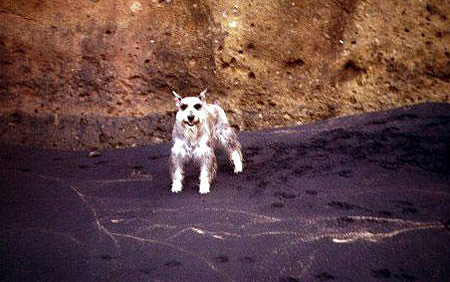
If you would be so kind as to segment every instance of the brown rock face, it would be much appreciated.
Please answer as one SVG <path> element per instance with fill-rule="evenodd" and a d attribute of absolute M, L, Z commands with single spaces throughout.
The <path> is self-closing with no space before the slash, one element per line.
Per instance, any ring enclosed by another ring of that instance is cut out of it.
<path fill-rule="evenodd" d="M 121 1 L 103 0 L 77 1 L 8 0 L 0 2 L 0 133 L 1 143 L 20 143 L 38 146 L 72 149 L 117 147 L 147 144 L 170 139 L 170 131 L 175 109 L 170 90 L 192 96 L 208 86 L 211 100 L 219 100 L 226 110 L 232 123 L 243 130 L 302 124 L 317 120 L 430 101 L 449 102 L 450 64 L 450 5 L 449 1 L 375 1 L 351 0 L 317 1 L 210 1 L 188 0 Z"/>

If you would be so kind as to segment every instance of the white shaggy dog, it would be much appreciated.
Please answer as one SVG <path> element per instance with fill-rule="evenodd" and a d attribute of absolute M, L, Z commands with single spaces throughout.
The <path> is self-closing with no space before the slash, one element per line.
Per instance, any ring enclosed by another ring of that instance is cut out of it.
<path fill-rule="evenodd" d="M 200 179 L 199 193 L 205 194 L 210 192 L 210 186 L 216 172 L 217 165 L 214 151 L 216 144 L 221 144 L 227 153 L 234 166 L 234 173 L 240 173 L 243 169 L 241 147 L 236 134 L 230 126 L 224 111 L 219 105 L 206 103 L 205 97 L 207 90 L 206 88 L 199 96 L 183 98 L 174 91 L 173 91 L 178 109 L 175 124 L 172 133 L 171 167 L 172 183 L 171 191 L 175 193 L 182 191 L 184 171 L 183 167 L 186 162 L 193 161 L 200 165 Z"/>

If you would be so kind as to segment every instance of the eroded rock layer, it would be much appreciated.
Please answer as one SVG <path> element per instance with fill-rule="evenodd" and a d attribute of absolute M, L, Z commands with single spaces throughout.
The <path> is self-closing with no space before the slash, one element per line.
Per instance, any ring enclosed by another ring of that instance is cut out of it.
<path fill-rule="evenodd" d="M 170 92 L 173 89 L 186 95 L 194 95 L 207 86 L 211 91 L 210 100 L 220 100 L 235 127 L 244 130 L 303 124 L 312 121 L 430 101 L 449 102 L 450 56 L 450 4 L 446 1 L 374 1 L 364 0 L 306 1 L 202 1 L 196 0 L 122 1 L 102 0 L 70 1 L 9 0 L 0 2 L 0 137 L 2 142 L 75 149 L 130 146 L 159 142 L 170 139 L 170 126 L 175 109 Z"/>

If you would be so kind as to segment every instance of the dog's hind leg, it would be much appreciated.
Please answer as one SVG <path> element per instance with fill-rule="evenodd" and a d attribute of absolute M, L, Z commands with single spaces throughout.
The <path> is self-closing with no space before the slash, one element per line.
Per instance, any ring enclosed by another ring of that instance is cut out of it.
<path fill-rule="evenodd" d="M 238 140 L 237 135 L 231 127 L 227 125 L 223 125 L 216 128 L 216 133 L 219 140 L 221 144 L 226 151 L 230 160 L 234 166 L 234 172 L 239 173 L 243 171 L 243 156 L 241 150 L 241 146 Z"/>

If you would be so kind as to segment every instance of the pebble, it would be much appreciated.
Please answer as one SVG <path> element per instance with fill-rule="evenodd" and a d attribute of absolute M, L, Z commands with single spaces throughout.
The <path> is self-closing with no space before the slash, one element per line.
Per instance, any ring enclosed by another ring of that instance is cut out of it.
<path fill-rule="evenodd" d="M 93 157 L 97 157 L 101 156 L 101 153 L 99 151 L 95 150 L 90 152 L 89 151 L 88 157 L 92 158 Z"/>

